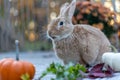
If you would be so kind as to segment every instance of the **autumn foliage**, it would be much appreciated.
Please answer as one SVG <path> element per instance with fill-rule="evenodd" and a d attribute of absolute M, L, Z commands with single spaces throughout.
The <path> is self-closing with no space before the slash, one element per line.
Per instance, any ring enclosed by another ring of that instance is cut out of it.
<path fill-rule="evenodd" d="M 110 37 L 112 33 L 116 32 L 115 31 L 113 26 L 114 22 L 115 13 L 109 9 L 103 6 L 102 4 L 98 3 L 92 3 L 88 1 L 84 1 L 82 2 L 77 2 L 76 7 L 76 8 L 73 18 L 73 23 L 76 24 L 89 24 L 100 29 L 101 30 L 108 36 L 106 37 Z"/>

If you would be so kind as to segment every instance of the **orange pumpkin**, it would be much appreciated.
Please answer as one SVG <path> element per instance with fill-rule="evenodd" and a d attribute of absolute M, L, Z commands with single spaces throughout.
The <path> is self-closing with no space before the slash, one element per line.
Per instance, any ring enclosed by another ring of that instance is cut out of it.
<path fill-rule="evenodd" d="M 28 74 L 29 74 L 31 80 L 33 79 L 35 72 L 35 68 L 32 63 L 24 61 L 18 61 L 10 58 L 6 58 L 1 60 L 0 61 L 0 80 L 22 80 L 21 77 L 22 75 L 27 73 Z"/>

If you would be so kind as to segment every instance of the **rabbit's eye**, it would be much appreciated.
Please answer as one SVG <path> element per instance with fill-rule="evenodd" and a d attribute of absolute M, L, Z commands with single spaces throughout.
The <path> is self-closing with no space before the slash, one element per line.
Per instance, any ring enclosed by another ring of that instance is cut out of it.
<path fill-rule="evenodd" d="M 61 20 L 58 24 L 58 29 L 59 29 L 64 26 L 64 22 L 62 21 Z"/>
<path fill-rule="evenodd" d="M 63 21 L 62 20 L 59 24 L 61 27 L 63 25 Z"/>

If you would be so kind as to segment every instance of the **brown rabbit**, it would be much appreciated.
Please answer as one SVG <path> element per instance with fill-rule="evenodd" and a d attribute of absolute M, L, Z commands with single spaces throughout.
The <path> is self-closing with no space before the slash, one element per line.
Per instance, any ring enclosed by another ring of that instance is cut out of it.
<path fill-rule="evenodd" d="M 76 4 L 76 0 L 73 0 L 71 3 L 71 4 L 66 3 L 61 7 L 60 14 L 56 19 L 52 20 L 50 24 L 48 26 L 47 33 L 48 37 L 52 40 L 53 44 L 53 47 L 56 54 L 62 61 L 66 64 L 70 62 L 76 63 L 80 63 L 84 65 L 93 65 L 101 62 L 102 53 L 111 51 L 110 45 L 111 45 L 109 41 L 104 34 L 104 33 L 100 31 L 100 30 L 89 25 L 73 25 L 72 22 L 72 18 L 75 8 Z"/>

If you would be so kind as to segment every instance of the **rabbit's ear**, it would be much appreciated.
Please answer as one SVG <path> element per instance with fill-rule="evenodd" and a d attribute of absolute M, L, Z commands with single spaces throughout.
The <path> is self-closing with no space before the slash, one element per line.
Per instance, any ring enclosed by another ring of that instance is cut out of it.
<path fill-rule="evenodd" d="M 66 12 L 65 13 L 65 14 L 68 18 L 69 19 L 71 20 L 75 10 L 76 6 L 76 0 L 73 0 L 69 6 Z"/>
<path fill-rule="evenodd" d="M 65 12 L 66 11 L 68 6 L 69 6 L 69 3 L 65 3 L 65 5 L 64 3 L 60 9 L 60 13 L 59 16 L 63 16 Z"/>
<path fill-rule="evenodd" d="M 66 15 L 68 15 L 68 18 L 71 20 L 75 10 L 76 6 L 76 0 L 73 0 L 69 6 L 68 11 L 67 9 Z"/>
<path fill-rule="evenodd" d="M 75 10 L 76 6 L 76 0 L 74 0 L 69 4 L 70 3 L 66 3 L 61 7 L 60 12 L 60 16 L 59 14 L 60 17 L 63 16 L 70 20 L 71 20 Z"/>

